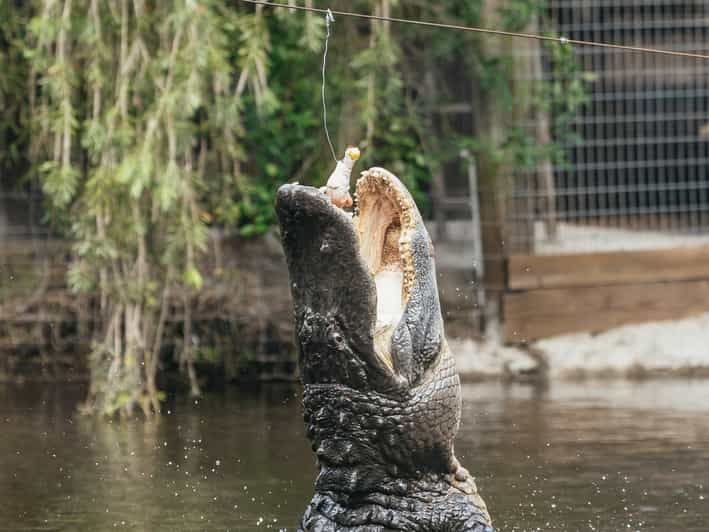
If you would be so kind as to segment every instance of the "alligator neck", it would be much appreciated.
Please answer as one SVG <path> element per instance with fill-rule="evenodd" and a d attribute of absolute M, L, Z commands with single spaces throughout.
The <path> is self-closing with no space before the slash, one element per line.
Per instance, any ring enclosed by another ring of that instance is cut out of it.
<path fill-rule="evenodd" d="M 414 395 L 396 399 L 372 392 L 363 393 L 345 386 L 329 384 L 325 385 L 306 385 L 304 393 L 304 414 L 308 436 L 316 453 L 320 470 L 316 487 L 320 491 L 334 491 L 338 490 L 368 492 L 387 485 L 396 492 L 403 484 L 441 477 L 449 472 L 449 451 L 437 441 L 438 431 L 427 432 L 425 422 L 427 407 Z"/>

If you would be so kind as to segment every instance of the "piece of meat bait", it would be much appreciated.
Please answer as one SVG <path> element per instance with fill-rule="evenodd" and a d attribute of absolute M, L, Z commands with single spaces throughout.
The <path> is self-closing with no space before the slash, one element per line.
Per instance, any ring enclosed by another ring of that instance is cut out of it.
<path fill-rule="evenodd" d="M 328 196 L 333 204 L 340 208 L 351 207 L 353 202 L 350 192 L 350 182 L 352 170 L 355 163 L 360 157 L 360 151 L 357 147 L 349 146 L 346 150 L 343 159 L 338 161 L 335 169 L 330 176 L 325 186 L 319 189 Z"/>

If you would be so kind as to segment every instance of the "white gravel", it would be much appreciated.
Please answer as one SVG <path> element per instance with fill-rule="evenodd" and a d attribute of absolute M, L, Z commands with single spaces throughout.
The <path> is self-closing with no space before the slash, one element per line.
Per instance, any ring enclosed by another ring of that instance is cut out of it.
<path fill-rule="evenodd" d="M 534 358 L 527 352 L 516 347 L 504 346 L 501 341 L 499 327 L 491 327 L 484 341 L 478 341 L 470 339 L 449 339 L 449 345 L 456 358 L 456 363 L 461 377 L 466 378 L 484 379 L 512 375 L 521 375 L 538 371 L 539 361 Z"/>
<path fill-rule="evenodd" d="M 586 333 L 569 335 L 541 340 L 533 345 L 543 353 L 548 364 L 551 376 L 563 376 L 576 374 L 580 372 L 593 373 L 613 372 L 618 373 L 641 372 L 675 372 L 694 369 L 709 368 L 709 312 L 695 317 L 675 321 L 657 322 L 625 326 L 594 335 Z"/>
<path fill-rule="evenodd" d="M 555 337 L 534 342 L 528 350 L 515 347 L 508 347 L 501 344 L 498 333 L 493 331 L 483 343 L 470 340 L 450 340 L 451 347 L 456 355 L 460 373 L 465 378 L 519 377 L 530 374 L 546 372 L 549 377 L 558 379 L 612 375 L 623 376 L 653 374 L 678 374 L 709 369 L 709 312 L 695 317 L 675 321 L 655 322 L 621 327 L 599 334 L 582 333 Z"/>

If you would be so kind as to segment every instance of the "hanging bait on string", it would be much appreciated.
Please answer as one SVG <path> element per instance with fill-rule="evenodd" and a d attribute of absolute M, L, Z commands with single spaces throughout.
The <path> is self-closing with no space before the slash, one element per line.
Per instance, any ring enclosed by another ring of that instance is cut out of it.
<path fill-rule="evenodd" d="M 329 133 L 327 121 L 326 86 L 326 69 L 329 39 L 331 34 L 331 24 L 335 20 L 329 8 L 325 13 L 326 32 L 322 65 L 322 84 L 321 91 L 323 111 L 323 126 L 330 150 L 336 163 L 336 167 L 330 176 L 326 185 L 319 189 L 328 196 L 333 204 L 340 208 L 351 207 L 353 203 L 349 190 L 352 168 L 361 155 L 358 148 L 354 146 L 348 146 L 342 159 L 338 161 L 336 157 L 334 148 Z"/>
<path fill-rule="evenodd" d="M 328 196 L 333 204 L 340 208 L 352 206 L 353 202 L 350 192 L 350 182 L 352 170 L 355 163 L 360 157 L 360 151 L 357 147 L 349 146 L 345 151 L 344 157 L 338 161 L 335 169 L 330 176 L 326 185 L 320 189 L 324 193 Z"/>

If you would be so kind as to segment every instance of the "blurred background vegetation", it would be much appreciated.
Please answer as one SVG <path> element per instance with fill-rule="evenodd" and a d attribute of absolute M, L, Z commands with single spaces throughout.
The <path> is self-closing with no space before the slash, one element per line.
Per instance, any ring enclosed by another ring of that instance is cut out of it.
<path fill-rule="evenodd" d="M 73 242 L 73 261 L 68 277 L 73 290 L 96 293 L 100 325 L 94 334 L 91 360 L 92 386 L 87 408 L 98 413 L 129 412 L 139 406 L 147 414 L 158 411 L 161 394 L 156 383 L 167 315 L 176 296 L 182 304 L 184 341 L 181 362 L 194 394 L 199 393 L 190 338 L 191 296 L 203 289 L 205 278 L 200 266 L 211 227 L 253 236 L 269 231 L 275 221 L 272 206 L 275 189 L 286 180 L 321 185 L 334 165 L 322 132 L 320 88 L 325 25 L 322 15 L 222 0 L 40 0 L 20 1 L 0 0 L 0 163 L 5 185 L 18 189 L 41 185 L 46 205 L 44 221 L 53 232 Z M 375 164 L 388 167 L 407 183 L 426 215 L 431 213 L 432 177 L 467 147 L 478 156 L 482 180 L 494 184 L 515 169 L 536 167 L 540 160 L 561 158 L 561 151 L 514 126 L 520 116 L 541 113 L 551 118 L 551 138 L 567 135 L 565 121 L 584 100 L 584 79 L 568 49 L 554 44 L 551 56 L 560 82 L 519 82 L 512 47 L 520 42 L 475 34 L 340 17 L 334 21 L 327 72 L 329 124 L 338 153 L 348 144 L 359 144 L 363 152 L 362 168 Z M 304 0 L 303 5 L 519 31 L 536 28 L 536 20 L 544 14 L 544 0 L 446 0 L 437 2 L 385 0 L 320 2 Z M 463 100 L 473 102 L 473 111 L 465 128 L 434 109 Z"/>

